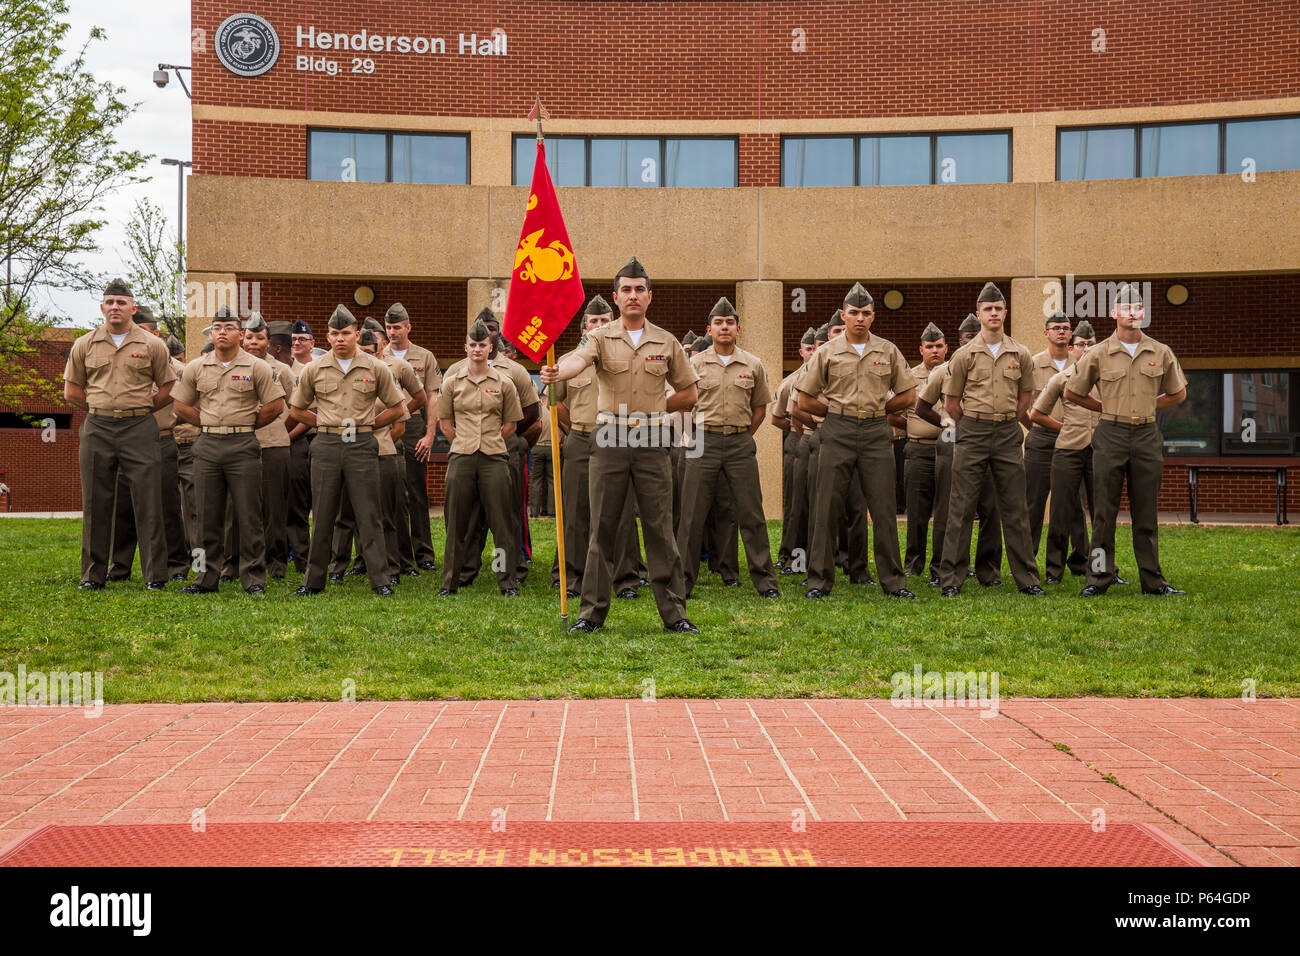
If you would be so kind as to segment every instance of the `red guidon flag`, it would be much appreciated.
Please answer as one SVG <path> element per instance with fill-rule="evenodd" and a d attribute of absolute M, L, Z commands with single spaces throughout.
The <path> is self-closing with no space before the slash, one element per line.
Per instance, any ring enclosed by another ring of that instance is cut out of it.
<path fill-rule="evenodd" d="M 539 140 L 529 197 L 512 274 L 502 333 L 535 361 L 541 362 L 583 304 L 585 295 L 553 185 L 545 161 L 544 143 Z"/>

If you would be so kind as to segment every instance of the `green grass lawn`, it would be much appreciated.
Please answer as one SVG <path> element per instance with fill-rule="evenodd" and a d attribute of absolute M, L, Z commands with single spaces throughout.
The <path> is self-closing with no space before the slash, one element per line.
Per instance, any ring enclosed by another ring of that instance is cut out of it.
<path fill-rule="evenodd" d="M 1127 527 L 1119 531 L 1120 563 L 1135 583 L 1093 601 L 1078 597 L 1081 580 L 1050 586 L 1047 599 L 1021 597 L 1004 571 L 1005 586 L 985 591 L 972 580 L 957 600 L 944 600 L 920 578 L 910 579 L 917 601 L 888 600 L 877 586 L 851 585 L 842 577 L 829 600 L 807 601 L 795 577 L 783 577 L 780 600 L 762 600 L 749 585 L 730 590 L 705 571 L 688 609 L 700 635 L 664 633 L 647 588 L 634 602 L 615 599 L 604 631 L 582 636 L 561 633 L 557 592 L 548 586 L 554 526 L 545 520 L 534 523 L 535 567 L 519 599 L 502 599 L 488 574 L 452 598 L 435 598 L 439 577 L 404 578 L 396 598 L 376 598 L 364 577 L 351 577 L 316 598 L 291 598 L 300 576 L 270 583 L 266 598 L 249 597 L 233 584 L 214 596 L 144 592 L 139 576 L 101 592 L 78 592 L 80 521 L 59 519 L 5 519 L 0 524 L 0 670 L 103 671 L 106 702 L 339 699 L 349 679 L 359 699 L 640 696 L 648 678 L 659 696 L 889 697 L 891 673 L 914 670 L 998 672 L 1001 695 L 1238 696 L 1249 678 L 1260 697 L 1300 694 L 1300 530 L 1177 527 L 1161 529 L 1162 559 L 1168 578 L 1189 596 L 1163 599 L 1140 595 Z M 434 520 L 435 546 L 441 551 L 442 521 Z"/>

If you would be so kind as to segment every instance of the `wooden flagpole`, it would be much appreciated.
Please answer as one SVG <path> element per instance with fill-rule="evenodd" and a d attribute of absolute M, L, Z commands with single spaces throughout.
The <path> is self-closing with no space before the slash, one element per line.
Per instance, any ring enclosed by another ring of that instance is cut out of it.
<path fill-rule="evenodd" d="M 547 386 L 552 451 L 553 491 L 555 499 L 557 560 L 559 573 L 561 616 L 561 627 L 567 631 L 568 621 L 568 603 L 567 572 L 564 537 L 564 525 L 561 464 L 561 445 L 558 418 L 557 384 Z M 542 127 L 543 109 L 538 93 L 535 104 L 538 144 L 542 143 L 544 139 Z M 548 349 L 546 360 L 549 366 L 554 366 L 556 362 L 554 345 Z"/>

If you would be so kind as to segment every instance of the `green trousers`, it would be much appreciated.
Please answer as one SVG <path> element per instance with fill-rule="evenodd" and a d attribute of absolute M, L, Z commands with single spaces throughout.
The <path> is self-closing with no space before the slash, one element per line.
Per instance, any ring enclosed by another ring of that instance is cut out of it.
<path fill-rule="evenodd" d="M 517 587 L 515 559 L 518 552 L 514 537 L 515 527 L 510 510 L 513 494 L 508 455 L 492 455 L 476 452 L 471 454 L 450 453 L 448 460 L 444 514 L 446 527 L 443 575 L 443 587 L 454 593 L 460 585 L 458 569 L 465 567 L 469 548 L 483 549 L 472 536 L 471 521 L 481 511 L 485 516 L 485 529 L 491 532 L 494 545 L 493 567 L 500 590 Z"/>
<path fill-rule="evenodd" d="M 1017 586 L 1022 588 L 1039 584 L 1039 576 L 1029 539 L 1022 447 L 1023 433 L 1016 419 L 1000 422 L 979 421 L 967 416 L 957 422 L 948 521 L 945 536 L 941 580 L 943 587 L 963 587 L 969 555 L 972 529 L 986 467 L 990 470 L 1009 564 Z"/>
<path fill-rule="evenodd" d="M 82 496 L 83 527 L 82 532 L 81 581 L 103 585 L 107 578 L 115 516 L 115 498 L 119 473 L 124 474 L 132 502 L 141 558 L 142 575 L 145 581 L 167 581 L 167 546 L 163 521 L 162 492 L 159 474 L 162 466 L 157 423 L 151 414 L 119 419 L 88 414 L 79 431 L 79 462 Z"/>
<path fill-rule="evenodd" d="M 238 576 L 242 587 L 265 586 L 266 576 L 265 553 L 265 531 L 262 500 L 261 449 L 255 435 L 250 432 L 230 435 L 201 434 L 195 443 L 195 470 L 202 539 L 202 567 L 194 583 L 205 588 L 217 588 L 225 557 L 227 512 L 233 512 L 232 520 L 238 527 Z"/>
<path fill-rule="evenodd" d="M 1158 543 L 1158 497 L 1163 471 L 1163 440 L 1157 424 L 1130 425 L 1103 420 L 1098 423 L 1093 435 L 1094 515 L 1087 581 L 1090 585 L 1109 586 L 1115 579 L 1115 528 L 1121 495 L 1127 483 L 1132 523 L 1133 546 L 1143 592 L 1155 591 L 1166 584 L 1160 565 Z"/>
<path fill-rule="evenodd" d="M 311 455 L 313 522 L 307 568 L 303 581 L 304 587 L 325 588 L 334 530 L 345 496 L 351 505 L 356 522 L 356 533 L 366 564 L 367 574 L 372 587 L 388 585 L 387 560 L 380 515 L 377 441 L 372 432 L 357 432 L 351 441 L 344 441 L 342 436 L 320 432 L 313 441 Z"/>

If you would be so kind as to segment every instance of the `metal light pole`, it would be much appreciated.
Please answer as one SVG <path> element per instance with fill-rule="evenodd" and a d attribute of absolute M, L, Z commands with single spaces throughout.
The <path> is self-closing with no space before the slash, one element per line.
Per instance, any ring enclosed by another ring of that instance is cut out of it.
<path fill-rule="evenodd" d="M 178 173 L 178 228 L 177 233 L 178 257 L 184 245 L 184 170 L 192 166 L 192 162 L 175 159 L 165 158 L 160 161 L 164 165 L 173 165 L 177 167 Z M 179 309 L 179 315 L 184 316 L 184 285 L 182 277 L 177 275 L 177 290 Z"/>

